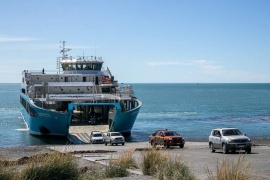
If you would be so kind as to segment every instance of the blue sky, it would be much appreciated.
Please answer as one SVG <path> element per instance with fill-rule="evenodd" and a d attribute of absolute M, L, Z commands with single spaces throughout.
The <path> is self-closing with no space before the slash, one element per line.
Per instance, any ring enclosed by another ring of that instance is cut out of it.
<path fill-rule="evenodd" d="M 105 62 L 103 67 L 109 67 L 112 73 L 119 82 L 128 83 L 196 83 L 255 83 L 270 82 L 270 1 L 266 0 L 255 1 L 251 0 L 164 0 L 85 0 L 48 0 L 44 1 L 32 0 L 0 0 L 0 83 L 19 83 L 21 79 L 21 71 L 26 70 L 56 70 L 56 57 L 60 56 L 59 41 L 65 40 L 72 50 L 68 55 L 102 56 Z"/>

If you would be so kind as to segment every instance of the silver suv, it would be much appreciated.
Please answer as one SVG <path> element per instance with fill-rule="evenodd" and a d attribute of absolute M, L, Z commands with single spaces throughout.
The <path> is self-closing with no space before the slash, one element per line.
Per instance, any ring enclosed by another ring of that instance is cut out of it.
<path fill-rule="evenodd" d="M 241 131 L 236 128 L 216 128 L 211 131 L 211 133 L 209 137 L 209 147 L 211 151 L 211 152 L 215 152 L 216 149 L 222 149 L 223 153 L 225 154 L 229 152 L 230 149 L 232 151 L 230 152 L 235 152 L 237 150 L 245 150 L 247 154 L 248 153 L 251 153 L 251 141 L 245 134 L 241 133 Z"/>
<path fill-rule="evenodd" d="M 90 134 L 90 143 L 94 143 L 92 144 L 97 143 L 104 143 L 104 141 L 103 134 L 101 132 L 97 131 L 92 131 Z"/>
<path fill-rule="evenodd" d="M 105 145 L 107 146 L 107 143 L 110 143 L 112 145 L 116 144 L 116 145 L 120 144 L 124 145 L 125 144 L 125 140 L 123 136 L 118 132 L 107 132 L 109 133 L 105 133 L 104 136 Z"/>

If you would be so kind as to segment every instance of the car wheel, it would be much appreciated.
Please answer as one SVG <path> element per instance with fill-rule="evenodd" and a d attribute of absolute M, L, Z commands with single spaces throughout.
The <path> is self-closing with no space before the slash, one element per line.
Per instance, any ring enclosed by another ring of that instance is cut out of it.
<path fill-rule="evenodd" d="M 227 154 L 228 152 L 225 142 L 222 146 L 222 150 L 224 154 Z"/>
<path fill-rule="evenodd" d="M 122 145 L 125 145 L 125 143 L 122 143 Z"/>
<path fill-rule="evenodd" d="M 184 144 L 180 144 L 179 146 L 180 148 L 184 148 Z"/>
<path fill-rule="evenodd" d="M 154 147 L 156 146 L 153 140 L 151 142 L 151 146 Z"/>
<path fill-rule="evenodd" d="M 251 148 L 248 148 L 245 150 L 247 154 L 250 154 L 251 152 Z"/>
<path fill-rule="evenodd" d="M 215 150 L 212 143 L 210 143 L 209 146 L 210 150 L 212 153 L 216 151 Z"/>
<path fill-rule="evenodd" d="M 164 141 L 164 146 L 165 148 L 169 148 L 170 147 L 167 142 L 168 141 Z"/>
<path fill-rule="evenodd" d="M 105 146 L 107 146 L 107 142 L 105 142 Z"/>

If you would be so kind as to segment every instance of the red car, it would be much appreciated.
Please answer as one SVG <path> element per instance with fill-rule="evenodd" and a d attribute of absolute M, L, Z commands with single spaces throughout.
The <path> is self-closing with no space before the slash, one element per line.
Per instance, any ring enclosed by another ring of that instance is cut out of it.
<path fill-rule="evenodd" d="M 157 145 L 162 145 L 167 148 L 171 146 L 180 146 L 178 147 L 183 148 L 185 143 L 185 141 L 183 137 L 179 134 L 174 131 L 165 129 L 167 130 L 158 130 L 150 136 L 149 137 L 149 142 L 154 148 Z"/>

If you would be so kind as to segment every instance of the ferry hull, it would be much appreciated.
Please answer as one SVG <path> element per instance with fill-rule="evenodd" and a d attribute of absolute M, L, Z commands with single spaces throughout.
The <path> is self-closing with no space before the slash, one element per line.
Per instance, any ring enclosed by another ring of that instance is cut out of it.
<path fill-rule="evenodd" d="M 23 105 L 21 105 L 21 113 L 26 124 L 30 134 L 37 135 L 68 136 L 69 132 L 70 123 L 71 123 L 73 104 L 69 104 L 71 105 L 70 110 L 64 113 L 61 113 L 40 108 L 31 103 L 27 96 L 22 94 L 21 96 L 27 103 L 31 108 L 35 113 L 33 117 L 33 113 L 29 113 Z M 129 111 L 123 112 L 122 111 L 119 103 L 109 103 L 110 105 L 114 105 L 117 110 L 111 125 L 108 125 L 110 131 L 116 131 L 126 135 L 130 134 L 138 114 L 141 106 L 141 102 L 137 100 L 139 105 L 135 108 Z M 87 103 L 83 105 L 91 106 L 104 105 L 109 105 L 104 103 L 96 104 Z"/>
<path fill-rule="evenodd" d="M 136 119 L 140 109 L 140 105 L 139 107 L 133 110 L 126 112 L 122 112 L 118 113 L 113 122 L 112 126 L 110 127 L 110 131 L 115 131 L 120 132 L 124 134 L 130 134 L 131 131 Z"/>
<path fill-rule="evenodd" d="M 32 105 L 31 104 L 27 98 L 25 98 L 26 102 L 28 102 L 29 106 L 36 112 L 35 116 L 30 115 L 25 108 L 21 104 L 21 113 L 24 120 L 28 129 L 29 129 L 29 133 L 35 135 L 42 135 L 63 136 L 67 136 L 69 133 L 69 129 L 70 121 L 71 117 L 70 117 L 69 113 L 61 113 L 45 110 Z"/>

